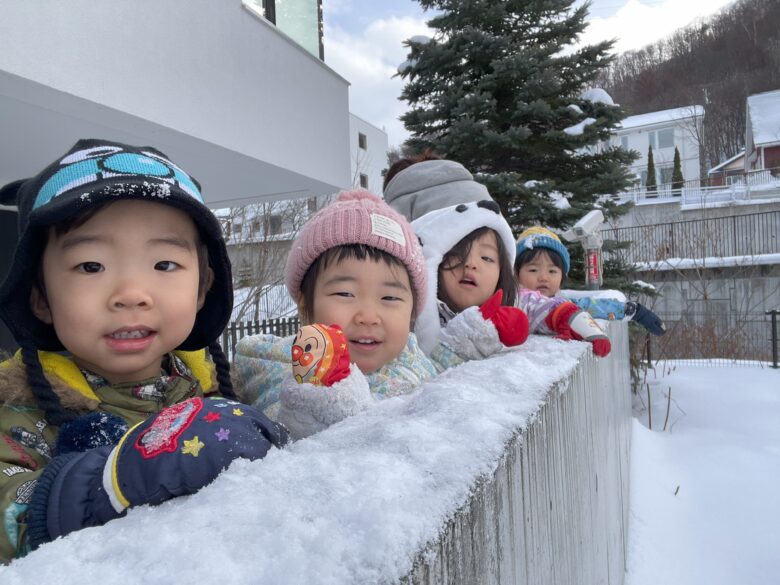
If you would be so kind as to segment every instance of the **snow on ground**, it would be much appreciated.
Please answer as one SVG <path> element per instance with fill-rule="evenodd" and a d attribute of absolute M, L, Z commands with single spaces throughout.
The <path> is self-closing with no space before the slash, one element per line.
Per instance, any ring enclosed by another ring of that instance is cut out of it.
<path fill-rule="evenodd" d="M 465 502 L 476 478 L 493 471 L 508 439 L 536 413 L 550 387 L 569 374 L 588 347 L 585 342 L 565 342 L 533 335 L 520 347 L 489 359 L 455 367 L 410 395 L 383 400 L 367 411 L 256 462 L 237 461 L 213 483 L 194 496 L 179 498 L 155 508 L 143 507 L 129 511 L 127 517 L 58 540 L 0 570 L 0 583 L 7 585 L 38 583 L 93 585 L 229 583 L 339 584 L 392 583 L 410 570 L 414 554 L 437 536 L 452 511 Z M 523 372 L 521 384 L 516 372 Z"/>
<path fill-rule="evenodd" d="M 761 585 L 780 582 L 780 405 L 780 370 L 755 367 L 673 365 L 657 366 L 651 389 L 653 431 L 647 430 L 647 411 L 636 407 L 632 435 L 629 552 L 625 585 Z M 666 432 L 662 432 L 666 411 L 669 387 L 673 398 Z M 639 395 L 646 405 L 647 395 Z"/>
<path fill-rule="evenodd" d="M 633 265 L 635 270 L 640 271 L 649 271 L 678 270 L 707 267 L 710 268 L 716 268 L 742 266 L 771 265 L 780 263 L 780 253 L 773 254 L 761 254 L 740 256 L 718 257 L 694 258 L 667 258 L 663 260 L 650 262 L 638 262 Z"/>

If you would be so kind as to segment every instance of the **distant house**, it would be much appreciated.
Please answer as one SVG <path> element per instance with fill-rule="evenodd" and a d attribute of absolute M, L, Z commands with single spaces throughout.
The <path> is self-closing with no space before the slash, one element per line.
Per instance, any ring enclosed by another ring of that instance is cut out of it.
<path fill-rule="evenodd" d="M 675 146 L 679 150 L 684 181 L 698 180 L 700 176 L 700 156 L 698 139 L 704 115 L 704 108 L 698 104 L 683 107 L 630 116 L 624 119 L 613 136 L 613 144 L 627 150 L 637 151 L 641 156 L 629 168 L 637 176 L 637 187 L 644 187 L 647 183 L 648 150 L 652 145 L 657 185 L 671 184 Z"/>
<path fill-rule="evenodd" d="M 730 184 L 733 181 L 738 181 L 742 180 L 745 170 L 745 152 L 744 149 L 736 155 L 722 162 L 708 171 L 708 186 L 722 186 Z"/>
<path fill-rule="evenodd" d="M 749 96 L 747 100 L 746 117 L 746 146 L 745 171 L 770 170 L 772 175 L 780 177 L 780 89 Z"/>

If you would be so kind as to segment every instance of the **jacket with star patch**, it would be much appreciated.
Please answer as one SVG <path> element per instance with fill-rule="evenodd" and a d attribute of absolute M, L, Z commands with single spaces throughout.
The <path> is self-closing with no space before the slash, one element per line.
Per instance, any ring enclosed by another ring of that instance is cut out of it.
<path fill-rule="evenodd" d="M 14 357 L 0 363 L 0 513 L 2 517 L 0 528 L 0 562 L 7 562 L 28 552 L 26 516 L 37 480 L 52 458 L 59 429 L 48 424 L 29 386 L 21 356 L 18 352 Z M 131 426 L 142 421 L 165 408 L 193 397 L 206 395 L 218 392 L 214 366 L 204 350 L 190 352 L 178 351 L 173 353 L 184 365 L 183 372 L 168 377 L 163 389 L 154 379 L 133 383 L 112 385 L 90 383 L 76 364 L 69 358 L 53 352 L 39 352 L 39 359 L 46 377 L 59 397 L 64 408 L 84 414 L 94 411 L 106 412 L 119 416 Z"/>

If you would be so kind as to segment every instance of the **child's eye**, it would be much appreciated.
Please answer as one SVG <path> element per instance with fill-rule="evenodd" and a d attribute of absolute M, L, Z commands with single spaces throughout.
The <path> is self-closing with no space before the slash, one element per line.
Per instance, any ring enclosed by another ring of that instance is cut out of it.
<path fill-rule="evenodd" d="M 88 273 L 92 274 L 102 272 L 104 268 L 101 263 L 95 262 L 84 262 L 77 265 L 77 269 L 81 272 Z"/>
<path fill-rule="evenodd" d="M 495 262 L 494 258 L 493 258 L 489 256 L 483 256 L 482 258 L 484 261 L 492 263 Z"/>
<path fill-rule="evenodd" d="M 173 271 L 181 266 L 175 262 L 171 261 L 160 261 L 155 264 L 155 270 L 164 271 L 168 272 Z"/>
<path fill-rule="evenodd" d="M 383 296 L 382 299 L 384 301 L 400 301 L 404 300 L 399 297 L 387 295 L 388 296 Z"/>
<path fill-rule="evenodd" d="M 338 296 L 346 298 L 350 298 L 354 296 L 351 292 L 343 291 L 339 291 L 331 294 L 333 295 L 331 296 Z"/>

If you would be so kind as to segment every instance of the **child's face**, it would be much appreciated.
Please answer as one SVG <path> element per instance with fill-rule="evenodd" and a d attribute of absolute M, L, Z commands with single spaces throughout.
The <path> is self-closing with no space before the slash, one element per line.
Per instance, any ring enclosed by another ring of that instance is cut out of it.
<path fill-rule="evenodd" d="M 533 260 L 522 265 L 517 274 L 517 280 L 522 287 L 539 292 L 546 296 L 551 297 L 556 295 L 560 289 L 563 276 L 561 269 L 556 266 L 552 261 L 548 252 L 541 251 Z"/>
<path fill-rule="evenodd" d="M 444 261 L 440 274 L 440 285 L 444 290 L 451 303 L 455 305 L 450 308 L 456 311 L 461 311 L 469 307 L 482 305 L 496 290 L 500 274 L 499 252 L 495 232 L 491 231 L 474 240 L 465 263 L 452 269 L 448 268 L 448 259 Z"/>
<path fill-rule="evenodd" d="M 364 374 L 369 374 L 396 358 L 405 347 L 410 330 L 413 306 L 413 294 L 407 271 L 402 267 L 389 265 L 385 262 L 366 259 L 347 258 L 339 262 L 332 262 L 318 275 L 314 288 L 312 323 L 333 324 L 341 326 L 348 341 L 351 362 L 355 363 Z"/>
<path fill-rule="evenodd" d="M 122 200 L 108 205 L 81 225 L 59 236 L 51 229 L 42 259 L 45 296 L 35 289 L 31 299 L 32 310 L 39 319 L 53 325 L 58 337 L 78 365 L 102 376 L 112 384 L 137 381 L 160 375 L 161 358 L 182 343 L 192 330 L 197 312 L 203 304 L 206 292 L 199 294 L 198 236 L 194 221 L 183 212 L 166 205 L 144 201 Z"/>

